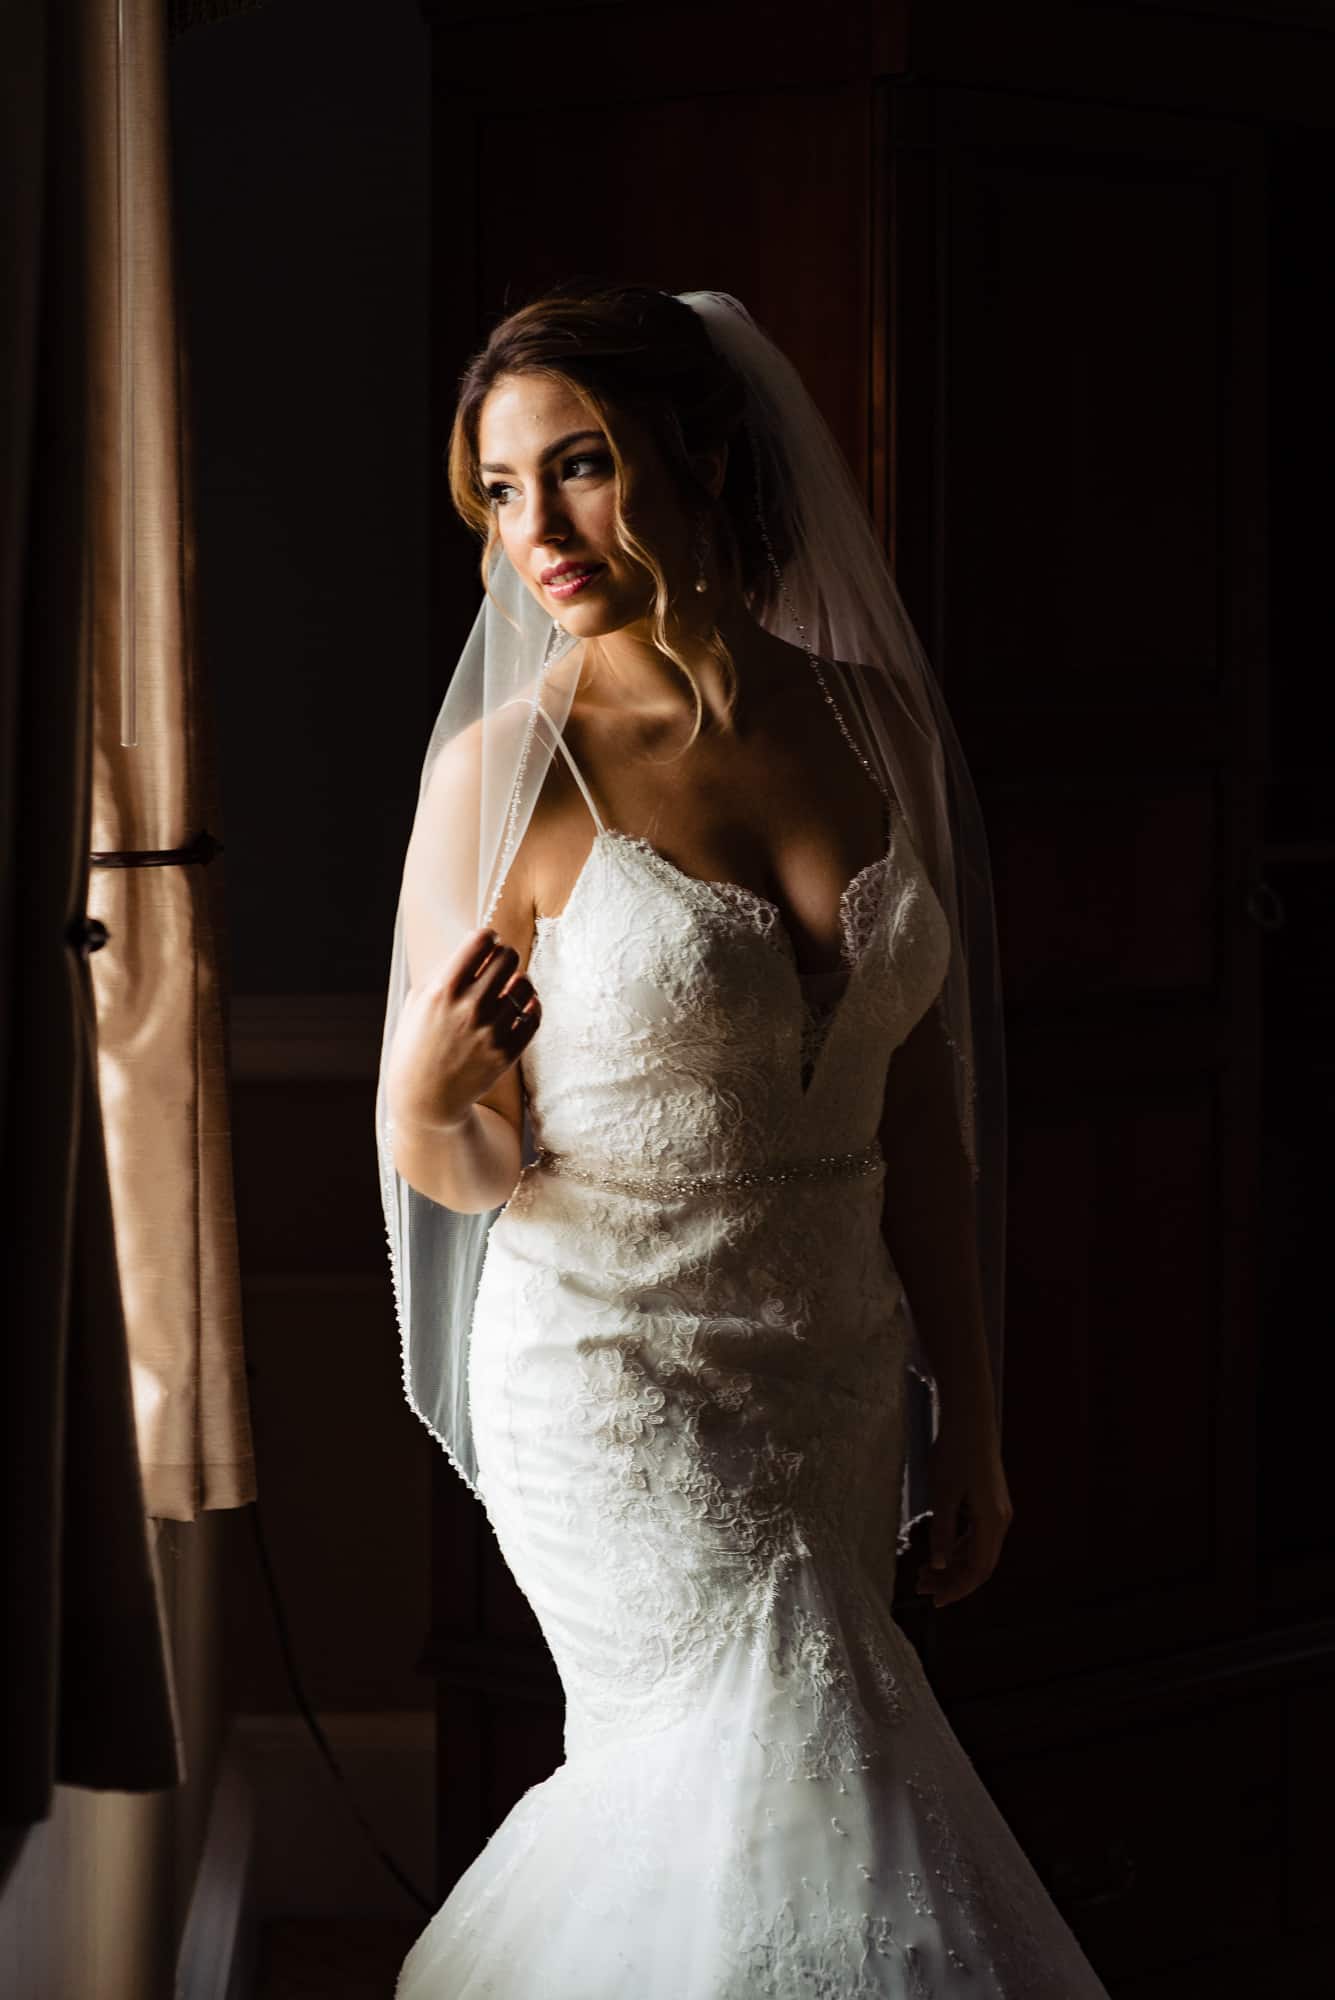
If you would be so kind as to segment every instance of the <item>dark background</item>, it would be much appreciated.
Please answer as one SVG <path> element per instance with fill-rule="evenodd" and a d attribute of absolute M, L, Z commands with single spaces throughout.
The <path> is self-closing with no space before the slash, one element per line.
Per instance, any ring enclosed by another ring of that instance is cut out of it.
<path fill-rule="evenodd" d="M 233 978 L 240 994 L 365 993 L 384 983 L 398 882 L 433 703 L 427 627 L 430 586 L 430 36 L 413 0 L 274 0 L 254 13 L 185 35 L 173 47 L 171 80 L 179 238 L 193 363 L 202 629 L 215 684 L 225 798 Z"/>

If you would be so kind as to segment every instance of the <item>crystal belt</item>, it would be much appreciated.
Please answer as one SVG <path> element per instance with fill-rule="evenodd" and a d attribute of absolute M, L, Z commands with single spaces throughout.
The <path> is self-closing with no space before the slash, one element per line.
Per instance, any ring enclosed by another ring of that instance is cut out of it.
<path fill-rule="evenodd" d="M 879 1142 L 874 1140 L 860 1151 L 818 1155 L 808 1160 L 770 1169 L 744 1169 L 697 1175 L 624 1176 L 577 1164 L 571 1157 L 540 1148 L 533 1165 L 588 1185 L 607 1188 L 637 1196 L 684 1195 L 771 1186 L 798 1180 L 818 1180 L 874 1173 L 883 1161 Z"/>

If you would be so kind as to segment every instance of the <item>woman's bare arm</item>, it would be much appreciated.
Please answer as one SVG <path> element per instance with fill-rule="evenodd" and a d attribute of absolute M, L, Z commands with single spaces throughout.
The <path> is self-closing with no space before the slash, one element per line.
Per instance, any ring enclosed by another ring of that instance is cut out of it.
<path fill-rule="evenodd" d="M 540 1003 L 525 973 L 535 931 L 532 894 L 520 855 L 511 866 L 488 928 L 468 931 L 462 919 L 476 880 L 476 768 L 480 745 L 475 731 L 466 731 L 442 751 L 421 804 L 405 870 L 403 911 L 410 986 L 396 1030 L 390 1093 L 394 1165 L 407 1182 L 441 1205 L 462 1213 L 483 1213 L 508 1201 L 521 1172 L 523 1103 L 519 1058 L 540 1021 Z M 508 993 L 526 1011 L 512 1030 Z"/>
<path fill-rule="evenodd" d="M 891 1058 L 879 1137 L 886 1161 L 882 1231 L 903 1284 L 940 1394 L 943 1420 L 992 1424 L 993 1388 L 982 1310 L 971 1174 L 960 1133 L 954 1097 L 954 1058 L 944 1036 L 939 1008 L 932 1005 Z"/>
<path fill-rule="evenodd" d="M 480 1099 L 455 1128 L 396 1122 L 394 1133 L 394 1161 L 397 1171 L 412 1186 L 441 1205 L 460 1213 L 484 1213 L 507 1202 L 519 1177 L 521 1161 L 520 1133 L 510 1116 Z"/>
<path fill-rule="evenodd" d="M 462 1213 L 485 1212 L 508 1201 L 521 1172 L 523 1098 L 519 1059 L 540 1018 L 540 1004 L 523 971 L 527 957 L 505 935 L 523 929 L 502 897 L 490 932 L 478 932 L 455 958 L 463 961 L 457 972 L 430 978 L 420 992 L 410 992 L 398 1030 L 420 1052 L 392 1098 L 394 1160 L 398 1172 L 413 1186 L 443 1206 Z M 454 1086 L 434 1095 L 430 1089 L 430 1054 L 458 1031 L 458 1015 L 475 985 L 484 992 L 483 1013 L 501 1021 L 493 1032 L 484 1028 L 483 1058 L 493 1072 L 502 1061 L 510 1065 L 475 1096 Z M 515 1011 L 504 998 L 510 993 L 529 1010 L 510 1033 L 505 1026 Z M 502 1039 L 494 1052 L 489 1043 L 490 1031 Z M 523 893 L 506 883 L 513 904 Z"/>

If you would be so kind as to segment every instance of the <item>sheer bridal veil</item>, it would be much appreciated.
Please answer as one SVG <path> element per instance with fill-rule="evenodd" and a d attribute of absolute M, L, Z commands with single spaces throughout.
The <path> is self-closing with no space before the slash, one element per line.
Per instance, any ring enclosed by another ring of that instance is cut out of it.
<path fill-rule="evenodd" d="M 951 958 L 937 1005 L 954 1060 L 954 1097 L 961 1144 L 970 1164 L 985 1328 L 1000 1421 L 1003 1333 L 1006 1125 L 1003 1023 L 989 855 L 979 805 L 944 699 L 900 599 L 890 567 L 840 450 L 792 364 L 732 295 L 702 290 L 675 295 L 702 323 L 711 345 L 740 379 L 753 475 L 749 510 L 766 558 L 749 606 L 762 627 L 818 653 L 833 702 L 882 787 L 895 795 L 951 928 Z M 496 543 L 487 570 L 485 592 L 428 741 L 394 933 L 375 1115 L 377 1153 L 408 1401 L 475 1493 L 477 1474 L 468 1403 L 468 1355 L 473 1303 L 494 1212 L 476 1215 L 448 1211 L 414 1189 L 396 1172 L 385 1085 L 388 1054 L 411 982 L 405 940 L 406 898 L 417 897 L 415 933 L 438 940 L 438 961 L 451 953 L 464 933 L 487 923 L 532 812 L 575 692 L 574 641 L 548 618 Z M 911 1404 L 903 1489 L 898 1502 L 899 1547 L 928 1504 L 924 1463 L 939 1414 L 930 1366 L 915 1331 L 910 1351 Z M 526 1120 L 524 1161 L 534 1153 Z"/>

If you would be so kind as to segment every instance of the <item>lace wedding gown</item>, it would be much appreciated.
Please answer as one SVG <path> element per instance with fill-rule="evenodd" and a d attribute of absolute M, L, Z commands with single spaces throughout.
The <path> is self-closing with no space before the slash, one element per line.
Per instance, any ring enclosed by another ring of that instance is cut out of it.
<path fill-rule="evenodd" d="M 911 1644 L 890 1616 L 903 1445 L 905 1328 L 901 1286 L 881 1232 L 883 1162 L 875 1142 L 888 1063 L 943 981 L 950 930 L 895 807 L 885 853 L 847 885 L 841 904 L 845 972 L 804 981 L 778 910 L 754 892 L 688 877 L 644 839 L 605 826 L 576 768 L 597 832 L 563 913 L 538 921 L 530 965 L 544 1020 L 521 1060 L 539 1155 L 492 1226 L 475 1309 L 469 1389 L 481 1493 L 501 1550 L 540 1621 L 564 1685 L 566 1762 L 518 1802 L 407 1954 L 396 2000 L 1081 2000 L 1107 1995 L 944 1719 Z"/>

